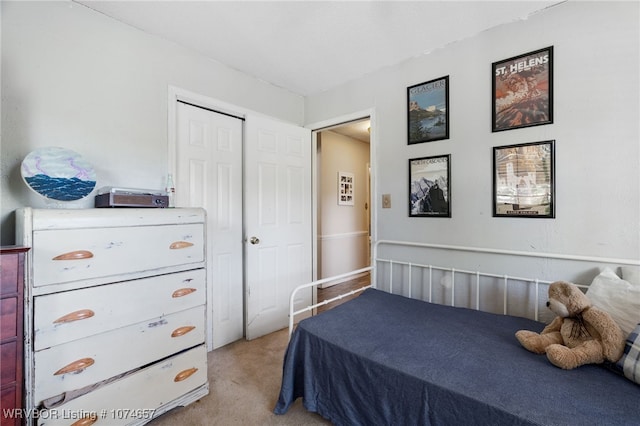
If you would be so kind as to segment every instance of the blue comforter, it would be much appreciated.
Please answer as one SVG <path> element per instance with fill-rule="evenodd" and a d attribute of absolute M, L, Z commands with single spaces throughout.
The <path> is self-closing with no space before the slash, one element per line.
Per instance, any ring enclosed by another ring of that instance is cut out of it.
<path fill-rule="evenodd" d="M 640 425 L 640 387 L 602 366 L 590 365 L 567 371 L 552 366 L 544 356 L 531 353 L 520 346 L 514 335 L 518 329 L 541 330 L 545 325 L 532 320 L 434 304 L 369 289 L 358 297 L 329 311 L 301 321 L 294 333 L 285 354 L 282 385 L 274 413 L 283 415 L 298 397 L 302 397 L 305 409 L 318 413 L 337 425 Z"/>

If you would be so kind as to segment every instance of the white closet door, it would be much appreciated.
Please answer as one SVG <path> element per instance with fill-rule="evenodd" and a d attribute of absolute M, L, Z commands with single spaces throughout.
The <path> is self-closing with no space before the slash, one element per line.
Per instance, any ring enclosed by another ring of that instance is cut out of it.
<path fill-rule="evenodd" d="M 243 338 L 243 262 L 242 227 L 242 149 L 243 139 L 241 119 L 179 102 L 177 106 L 177 136 L 176 205 L 180 207 L 204 207 L 207 213 L 207 275 L 208 296 L 207 301 L 208 349 L 211 350 Z"/>
<path fill-rule="evenodd" d="M 311 135 L 310 130 L 271 119 L 248 115 L 245 124 L 245 210 L 245 269 L 246 291 L 246 339 L 253 339 L 288 326 L 289 297 L 292 290 L 298 285 L 310 282 L 312 278 L 311 149 Z M 310 304 L 312 290 L 308 289 L 297 297 L 296 305 Z"/>

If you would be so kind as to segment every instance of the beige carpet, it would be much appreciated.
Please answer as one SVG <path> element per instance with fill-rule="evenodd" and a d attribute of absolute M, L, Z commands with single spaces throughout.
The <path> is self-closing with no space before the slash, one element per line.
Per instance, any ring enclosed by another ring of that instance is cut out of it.
<path fill-rule="evenodd" d="M 178 408 L 161 416 L 148 424 L 153 426 L 198 425 L 293 425 L 297 426 L 308 425 L 331 425 L 331 423 L 314 413 L 306 412 L 299 398 L 285 415 L 274 415 L 273 409 L 277 400 L 281 382 L 283 358 L 288 339 L 287 330 L 285 329 L 252 341 L 238 341 L 208 353 L 208 370 L 210 393 L 198 401 L 187 406 Z"/>

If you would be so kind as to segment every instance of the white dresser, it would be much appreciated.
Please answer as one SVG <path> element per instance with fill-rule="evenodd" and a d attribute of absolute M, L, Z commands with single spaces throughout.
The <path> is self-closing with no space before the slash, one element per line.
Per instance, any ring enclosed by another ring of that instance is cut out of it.
<path fill-rule="evenodd" d="M 174 407 L 187 405 L 208 393 L 205 335 L 206 274 L 205 265 L 205 212 L 201 209 L 92 209 L 72 210 L 23 208 L 16 211 L 16 241 L 33 248 L 28 252 L 25 280 L 25 407 L 31 423 L 42 425 L 108 425 L 143 424 Z"/>

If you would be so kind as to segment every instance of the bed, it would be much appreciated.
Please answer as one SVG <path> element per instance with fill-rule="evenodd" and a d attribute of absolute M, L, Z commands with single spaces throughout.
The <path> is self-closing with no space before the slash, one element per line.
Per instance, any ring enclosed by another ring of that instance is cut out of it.
<path fill-rule="evenodd" d="M 375 288 L 367 288 L 361 295 L 330 310 L 301 320 L 292 334 L 284 359 L 282 384 L 274 413 L 284 415 L 295 400 L 302 397 L 305 409 L 319 414 L 338 425 L 640 425 L 640 386 L 605 365 L 588 365 L 572 370 L 562 370 L 550 364 L 546 357 L 527 352 L 513 336 L 516 331 L 522 329 L 541 331 L 545 324 L 539 320 L 429 302 Z M 533 280 L 536 287 L 545 285 L 538 280 Z"/>

